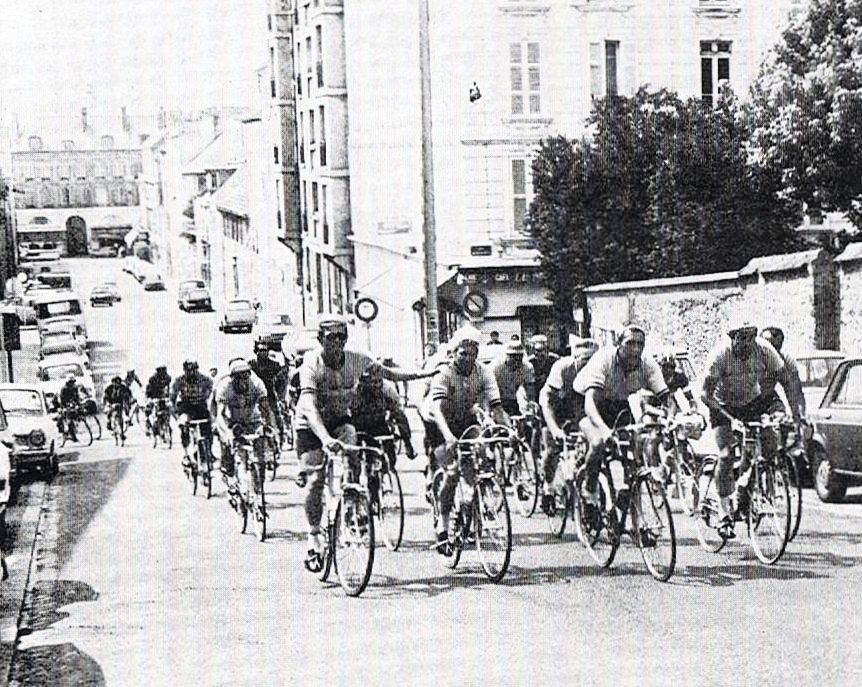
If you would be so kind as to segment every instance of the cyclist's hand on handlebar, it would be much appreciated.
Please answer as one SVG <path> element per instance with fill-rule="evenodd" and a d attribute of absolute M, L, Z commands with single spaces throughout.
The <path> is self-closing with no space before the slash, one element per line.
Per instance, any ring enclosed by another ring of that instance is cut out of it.
<path fill-rule="evenodd" d="M 552 437 L 558 442 L 562 443 L 565 439 L 565 433 L 559 426 L 551 430 Z"/>
<path fill-rule="evenodd" d="M 611 429 L 605 426 L 601 431 L 601 437 L 602 441 L 605 446 L 609 446 L 612 442 L 613 438 L 613 433 Z"/>
<path fill-rule="evenodd" d="M 731 418 L 730 423 L 732 431 L 739 433 L 745 433 L 745 427 L 743 422 L 735 418 Z"/>
<path fill-rule="evenodd" d="M 321 443 L 326 446 L 327 450 L 333 453 L 340 453 L 343 449 L 343 444 L 336 439 L 330 437 L 325 441 Z"/>

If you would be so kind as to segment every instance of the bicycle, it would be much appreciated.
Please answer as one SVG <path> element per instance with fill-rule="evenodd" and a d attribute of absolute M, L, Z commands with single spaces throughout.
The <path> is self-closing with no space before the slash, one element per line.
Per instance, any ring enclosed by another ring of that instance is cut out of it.
<path fill-rule="evenodd" d="M 773 432 L 780 437 L 780 421 L 765 414 L 759 422 L 741 423 L 741 431 L 733 431 L 740 439 L 733 444 L 734 458 L 733 472 L 736 485 L 744 487 L 743 497 L 737 505 L 737 514 L 746 520 L 750 542 L 757 558 L 766 565 L 774 564 L 783 555 L 789 536 L 791 526 L 790 499 L 789 490 L 782 462 L 778 455 L 764 456 L 762 448 L 762 436 L 764 432 Z M 717 483 L 717 457 L 709 456 L 704 460 L 697 473 L 694 492 L 694 517 L 696 522 L 698 539 L 703 549 L 716 554 L 729 541 L 718 532 L 722 524 Z"/>
<path fill-rule="evenodd" d="M 348 596 L 358 597 L 365 589 L 370 579 L 374 561 L 375 539 L 374 521 L 371 512 L 367 490 L 363 485 L 365 466 L 359 461 L 359 475 L 349 475 L 343 464 L 346 455 L 343 451 L 361 451 L 363 447 L 340 444 L 336 451 L 323 447 L 325 458 L 323 465 L 316 469 L 324 471 L 323 511 L 326 521 L 321 534 L 324 544 L 322 565 L 317 577 L 325 582 L 334 566 L 341 587 Z M 336 475 L 335 465 L 341 469 Z M 334 460 L 340 456 L 342 461 Z"/>
<path fill-rule="evenodd" d="M 90 446 L 93 442 L 93 434 L 85 416 L 82 411 L 81 406 L 67 406 L 60 409 L 59 421 L 58 423 L 61 436 L 61 447 L 63 447 L 70 441 L 81 444 L 84 446 Z"/>
<path fill-rule="evenodd" d="M 793 541 L 798 533 L 801 521 L 803 507 L 802 488 L 802 472 L 810 472 L 810 463 L 807 453 L 806 446 L 810 433 L 810 427 L 804 422 L 801 432 L 797 431 L 795 423 L 792 419 L 785 416 L 781 420 L 781 427 L 779 452 L 788 485 L 789 499 L 789 507 L 791 514 L 791 522 L 788 542 Z"/>
<path fill-rule="evenodd" d="M 482 437 L 495 440 L 487 442 L 493 455 L 498 482 L 506 487 L 513 486 L 519 512 L 524 517 L 530 517 L 535 511 L 540 493 L 538 467 L 532 447 L 516 429 L 495 423 L 489 414 L 477 405 L 473 410 L 479 422 Z M 509 419 L 523 420 L 528 416 L 514 416 Z"/>
<path fill-rule="evenodd" d="M 160 440 L 169 450 L 172 446 L 172 428 L 170 422 L 171 412 L 165 399 L 158 399 L 154 405 L 150 415 L 151 419 L 150 423 L 153 441 L 153 448 L 156 448 Z"/>
<path fill-rule="evenodd" d="M 247 532 L 249 514 L 251 517 L 258 541 L 263 542 L 267 534 L 267 516 L 264 485 L 265 481 L 265 461 L 253 455 L 253 460 L 248 459 L 260 442 L 275 443 L 274 430 L 262 425 L 256 432 L 244 433 L 238 424 L 234 430 L 234 435 L 231 445 L 235 463 L 235 477 L 228 482 L 229 503 L 237 514 L 241 533 Z"/>
<path fill-rule="evenodd" d="M 404 525 L 404 501 L 400 478 L 396 469 L 390 462 L 390 457 L 386 449 L 387 444 L 394 446 L 395 438 L 391 435 L 382 435 L 371 437 L 361 433 L 357 436 L 360 449 L 360 457 L 366 466 L 368 488 L 372 515 L 377 519 L 384 545 L 391 551 L 397 551 L 402 541 Z"/>
<path fill-rule="evenodd" d="M 189 446 L 193 447 L 188 464 L 184 466 L 184 470 L 192 485 L 192 496 L 197 493 L 199 477 L 202 486 L 206 489 L 206 499 L 210 498 L 212 494 L 212 469 L 213 459 L 210 444 L 211 439 L 203 436 L 201 430 L 202 426 L 211 424 L 209 419 L 200 419 L 198 420 L 189 420 Z"/>
<path fill-rule="evenodd" d="M 548 515 L 549 526 L 552 534 L 559 538 L 563 536 L 568 518 L 576 518 L 579 510 L 578 502 L 579 494 L 575 487 L 576 478 L 586 459 L 588 446 L 584 435 L 573 428 L 577 425 L 571 421 L 566 421 L 563 426 L 564 436 L 557 442 L 561 450 L 559 461 L 553 483 L 554 507 L 552 513 Z"/>
<path fill-rule="evenodd" d="M 82 414 L 88 418 L 88 424 L 91 424 L 91 428 L 94 440 L 102 440 L 102 428 L 98 413 L 98 409 L 95 399 L 87 398 L 82 403 Z"/>
<path fill-rule="evenodd" d="M 579 536 L 593 559 L 599 566 L 606 568 L 610 566 L 620 545 L 623 533 L 632 537 L 650 574 L 658 581 L 666 581 L 673 575 L 676 559 L 676 539 L 673 519 L 663 482 L 656 479 L 643 450 L 645 441 L 655 441 L 664 426 L 661 419 L 648 416 L 645 422 L 613 427 L 613 436 L 607 441 L 605 460 L 598 477 L 600 506 L 591 506 L 582 497 L 578 499 L 579 514 L 575 521 L 579 529 Z M 623 471 L 623 485 L 617 490 L 614 486 L 610 466 L 615 461 L 621 462 Z M 575 487 L 579 495 L 586 483 L 586 470 L 581 470 L 577 477 Z M 631 517 L 631 529 L 626 529 L 626 518 Z"/>
<path fill-rule="evenodd" d="M 264 466 L 265 472 L 269 473 L 270 482 L 275 480 L 280 458 L 281 448 L 284 444 L 284 429 L 282 433 L 278 436 L 278 440 L 272 443 L 271 450 L 267 452 L 266 458 Z"/>
<path fill-rule="evenodd" d="M 126 438 L 126 424 L 125 415 L 123 411 L 122 404 L 118 403 L 112 403 L 109 407 L 107 415 L 116 446 L 124 446 Z"/>
<path fill-rule="evenodd" d="M 280 414 L 282 419 L 282 427 L 281 446 L 290 449 L 294 448 L 295 443 L 294 428 L 294 409 L 283 399 L 278 399 L 277 404 L 277 410 Z M 273 472 L 272 480 L 276 474 Z"/>
<path fill-rule="evenodd" d="M 501 581 L 507 572 L 511 556 L 512 544 L 511 521 L 507 498 L 497 479 L 493 455 L 488 456 L 488 447 L 499 441 L 498 437 L 481 437 L 482 430 L 477 424 L 466 429 L 455 445 L 456 457 L 459 473 L 462 460 L 471 460 L 474 473 L 474 485 L 467 484 L 463 474 L 459 474 L 449 526 L 449 542 L 452 547 L 452 555 L 447 561 L 447 566 L 455 570 L 465 546 L 475 545 L 485 576 L 495 582 Z M 439 495 L 446 469 L 438 467 L 432 479 L 431 496 L 435 532 L 441 515 Z M 438 548 L 436 542 L 431 549 Z"/>
<path fill-rule="evenodd" d="M 691 444 L 691 440 L 700 438 L 706 426 L 705 418 L 698 413 L 688 414 L 681 413 L 668 420 L 661 448 L 666 452 L 669 471 L 669 477 L 676 489 L 676 495 L 683 508 L 690 516 L 693 512 L 693 487 L 699 462 Z"/>

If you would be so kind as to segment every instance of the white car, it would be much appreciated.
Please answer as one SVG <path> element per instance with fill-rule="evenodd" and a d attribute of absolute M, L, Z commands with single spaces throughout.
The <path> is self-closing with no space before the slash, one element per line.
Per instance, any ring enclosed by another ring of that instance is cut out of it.
<path fill-rule="evenodd" d="M 276 350 L 280 349 L 282 340 L 293 332 L 295 328 L 289 315 L 285 313 L 279 313 L 263 312 L 258 314 L 257 319 L 253 326 L 252 332 L 255 340 L 264 342 L 270 349 Z"/>
<path fill-rule="evenodd" d="M 235 331 L 242 331 L 251 332 L 256 319 L 257 313 L 250 300 L 246 299 L 234 299 L 227 302 L 222 312 L 219 324 L 219 329 L 224 332 Z"/>
<path fill-rule="evenodd" d="M 38 468 L 49 478 L 55 476 L 59 469 L 56 449 L 59 445 L 59 433 L 56 422 L 50 413 L 44 393 L 37 384 L 13 383 L 2 383 L 0 387 L 0 402 L 8 429 L 4 433 L 11 444 L 10 467 L 12 477 L 31 468 Z"/>
<path fill-rule="evenodd" d="M 78 356 L 89 370 L 90 362 L 86 349 L 80 342 L 75 339 L 63 339 L 61 340 L 51 340 L 42 344 L 39 353 L 40 360 L 44 360 L 53 356 L 71 354 Z"/>
<path fill-rule="evenodd" d="M 59 392 L 69 374 L 75 375 L 79 385 L 87 396 L 96 399 L 94 377 L 77 355 L 70 354 L 53 355 L 39 362 L 37 374 L 38 379 L 42 384 L 43 391 L 48 395 L 59 397 Z"/>

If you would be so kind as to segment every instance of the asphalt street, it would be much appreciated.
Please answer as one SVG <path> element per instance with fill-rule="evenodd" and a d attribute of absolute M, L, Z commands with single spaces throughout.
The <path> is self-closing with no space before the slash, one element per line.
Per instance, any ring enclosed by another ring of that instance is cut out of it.
<path fill-rule="evenodd" d="M 62 456 L 61 472 L 42 498 L 37 562 L 31 569 L 24 633 L 18 639 L 9 684 L 30 685 L 382 685 L 515 685 L 565 683 L 579 685 L 788 685 L 856 685 L 862 680 L 862 616 L 855 607 L 862 576 L 862 492 L 851 490 L 848 504 L 826 506 L 807 490 L 801 531 L 777 566 L 765 567 L 755 559 L 744 535 L 717 555 L 699 549 L 693 525 L 681 512 L 675 514 L 679 546 L 676 574 L 664 585 L 650 578 L 633 543 L 626 541 L 610 570 L 597 569 L 573 534 L 555 540 L 541 514 L 528 519 L 513 513 L 515 542 L 509 574 L 499 585 L 486 580 L 472 551 L 453 573 L 430 548 L 433 537 L 430 512 L 423 496 L 422 462 L 400 459 L 407 517 L 403 550 L 393 553 L 378 547 L 371 584 L 359 599 L 346 598 L 337 583 L 324 584 L 304 570 L 305 533 L 302 491 L 294 484 L 295 456 L 291 454 L 275 481 L 268 484 L 271 537 L 263 544 L 239 531 L 220 482 L 211 501 L 192 494 L 180 467 L 180 449 L 153 449 L 139 427 L 133 427 L 126 446 L 118 449 L 109 438 Z M 215 314 L 188 314 L 178 311 L 175 291 L 145 293 L 114 259 L 69 261 L 81 294 L 97 281 L 116 278 L 124 295 L 121 304 L 86 312 L 98 376 L 102 379 L 134 367 L 143 381 L 162 362 L 175 375 L 190 354 L 204 370 L 213 365 L 225 370 L 232 355 L 251 355 L 251 336 L 218 333 Z"/>

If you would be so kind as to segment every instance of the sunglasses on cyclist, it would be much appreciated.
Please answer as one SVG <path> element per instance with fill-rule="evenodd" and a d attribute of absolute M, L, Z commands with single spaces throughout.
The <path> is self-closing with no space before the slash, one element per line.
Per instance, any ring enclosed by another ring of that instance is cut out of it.
<path fill-rule="evenodd" d="M 331 341 L 346 341 L 348 337 L 346 333 L 340 332 L 325 332 L 323 335 L 324 340 Z"/>

